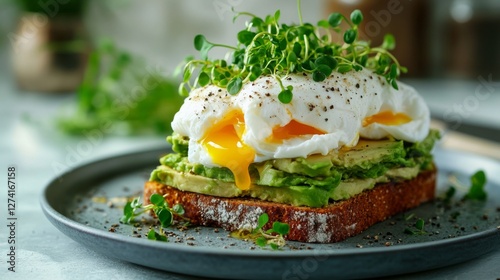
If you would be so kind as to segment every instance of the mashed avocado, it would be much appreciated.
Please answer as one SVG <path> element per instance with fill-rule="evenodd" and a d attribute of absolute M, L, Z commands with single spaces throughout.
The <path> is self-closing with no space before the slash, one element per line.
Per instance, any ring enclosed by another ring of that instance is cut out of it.
<path fill-rule="evenodd" d="M 417 176 L 419 172 L 432 167 L 432 158 L 431 151 L 436 141 L 439 137 L 439 132 L 432 130 L 423 141 L 416 143 L 411 143 L 399 140 L 389 139 L 375 141 L 369 140 L 362 140 L 354 147 L 332 152 L 326 155 L 313 155 L 306 158 L 282 159 L 271 160 L 260 163 L 255 163 L 250 166 L 250 172 L 252 179 L 252 187 L 247 191 L 243 191 L 236 187 L 232 173 L 227 168 L 209 167 L 199 164 L 191 163 L 187 160 L 188 144 L 188 139 L 175 134 L 166 139 L 171 143 L 174 152 L 165 156 L 160 159 L 161 165 L 152 172 L 151 179 L 183 190 L 216 196 L 229 197 L 248 196 L 270 201 L 314 207 L 321 207 L 327 205 L 330 200 L 338 200 L 347 199 L 365 190 L 373 188 L 377 183 L 411 179 Z"/>

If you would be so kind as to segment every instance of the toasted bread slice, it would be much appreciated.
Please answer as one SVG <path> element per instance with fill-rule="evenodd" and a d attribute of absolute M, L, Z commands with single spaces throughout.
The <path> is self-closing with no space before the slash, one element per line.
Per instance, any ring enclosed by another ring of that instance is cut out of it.
<path fill-rule="evenodd" d="M 360 233 L 372 225 L 400 212 L 413 208 L 435 198 L 436 169 L 421 172 L 416 178 L 407 181 L 378 184 L 372 189 L 357 195 L 347 200 L 333 202 L 326 207 L 319 208 L 305 207 L 300 207 L 248 198 L 224 198 L 182 191 L 160 183 L 152 181 L 146 182 L 144 190 L 145 203 L 149 203 L 150 194 L 157 193 L 164 195 L 167 202 L 171 205 L 181 203 L 185 209 L 185 217 L 189 218 L 194 225 L 218 227 L 231 231 L 236 230 L 245 225 L 256 226 L 259 215 L 263 213 L 268 213 L 270 222 L 277 221 L 288 223 L 290 227 L 289 234 L 284 238 L 302 242 L 327 243 L 338 242 Z"/>

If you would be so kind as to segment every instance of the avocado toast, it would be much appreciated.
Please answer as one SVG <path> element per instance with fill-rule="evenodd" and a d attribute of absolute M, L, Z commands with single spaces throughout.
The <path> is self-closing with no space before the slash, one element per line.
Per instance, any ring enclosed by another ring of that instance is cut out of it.
<path fill-rule="evenodd" d="M 364 18 L 359 10 L 354 10 L 349 19 L 337 13 L 315 25 L 303 23 L 299 8 L 300 25 L 280 24 L 280 11 L 263 19 L 248 13 L 239 13 L 235 16 L 250 16 L 243 30 L 238 33 L 236 47 L 211 43 L 202 35 L 197 35 L 193 43 L 201 55 L 200 59 L 191 59 L 186 62 L 180 92 L 187 97 L 171 123 L 174 133 L 166 139 L 171 143 L 173 152 L 163 157 L 143 189 L 147 204 L 151 194 L 160 193 L 170 205 L 181 204 L 185 210 L 184 216 L 193 224 L 220 227 L 230 230 L 256 226 L 259 215 L 266 213 L 270 220 L 289 224 L 290 230 L 286 238 L 292 240 L 323 243 L 336 242 L 359 233 L 375 223 L 434 198 L 436 171 L 431 153 L 439 133 L 430 129 L 430 112 L 423 99 L 414 88 L 396 80 L 406 70 L 389 51 L 395 47 L 394 37 L 388 35 L 381 46 L 371 48 L 369 42 L 358 40 L 358 26 Z M 232 59 L 208 59 L 208 51 L 215 46 L 228 47 Z M 321 35 L 324 31 L 341 32 L 340 25 L 344 20 L 349 27 L 343 34 L 343 42 L 335 42 L 333 36 Z"/>
<path fill-rule="evenodd" d="M 186 211 L 184 215 L 194 224 L 219 227 L 229 230 L 235 230 L 243 226 L 256 224 L 258 215 L 266 212 L 273 221 L 287 221 L 290 225 L 290 232 L 286 238 L 292 240 L 324 243 L 337 242 L 361 232 L 377 222 L 382 221 L 395 214 L 419 205 L 434 198 L 435 189 L 436 169 L 432 161 L 431 150 L 439 136 L 437 131 L 432 130 L 423 142 L 413 143 L 392 139 L 374 140 L 362 140 L 354 147 L 332 152 L 325 156 L 315 155 L 307 158 L 277 159 L 254 164 L 250 167 L 254 185 L 247 191 L 243 191 L 236 187 L 231 172 L 225 168 L 211 167 L 190 163 L 187 159 L 187 141 L 177 134 L 169 137 L 174 152 L 166 155 L 159 160 L 161 164 L 152 172 L 150 181 L 146 183 L 144 197 L 148 198 L 152 193 L 162 194 L 170 205 L 182 204 Z"/>

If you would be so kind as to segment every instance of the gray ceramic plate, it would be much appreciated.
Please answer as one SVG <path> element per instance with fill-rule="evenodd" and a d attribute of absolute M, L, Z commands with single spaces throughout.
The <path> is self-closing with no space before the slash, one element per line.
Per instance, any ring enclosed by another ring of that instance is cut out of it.
<path fill-rule="evenodd" d="M 164 149 L 134 153 L 93 162 L 75 169 L 53 180 L 46 188 L 41 197 L 41 205 L 46 216 L 60 231 L 89 248 L 111 257 L 162 270 L 198 276 L 237 279 L 274 279 L 351 278 L 380 277 L 433 269 L 466 261 L 500 248 L 500 163 L 473 155 L 440 150 L 436 151 L 436 161 L 439 168 L 439 193 L 447 189 L 447 177 L 449 173 L 456 174 L 461 181 L 468 183 L 469 176 L 479 169 L 486 170 L 488 178 L 487 190 L 489 194 L 488 202 L 458 202 L 463 193 L 456 193 L 456 201 L 446 205 L 441 201 L 426 204 L 378 224 L 359 235 L 340 243 L 323 245 L 289 242 L 284 250 L 279 251 L 257 248 L 251 243 L 227 237 L 228 232 L 211 228 L 193 228 L 186 230 L 173 229 L 168 232 L 170 242 L 151 241 L 144 237 L 153 222 L 149 217 L 134 225 L 119 224 L 124 198 L 138 195 L 151 170 L 157 165 L 158 158 L 169 150 Z M 406 228 L 412 228 L 418 218 L 426 220 L 424 235 L 410 235 L 404 233 Z"/>

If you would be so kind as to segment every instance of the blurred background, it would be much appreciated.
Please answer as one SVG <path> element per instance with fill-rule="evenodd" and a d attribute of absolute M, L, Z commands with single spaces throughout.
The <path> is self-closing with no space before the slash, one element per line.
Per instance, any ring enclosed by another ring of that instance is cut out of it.
<path fill-rule="evenodd" d="M 170 132 L 170 121 L 184 99 L 177 94 L 180 78 L 174 74 L 176 68 L 188 55 L 198 55 L 193 46 L 194 35 L 204 34 L 209 41 L 235 45 L 237 32 L 244 26 L 244 19 L 233 20 L 233 10 L 250 12 L 263 17 L 280 9 L 282 22 L 298 23 L 296 1 L 271 0 L 0 0 L 0 165 L 4 167 L 3 178 L 7 181 L 6 167 L 15 166 L 17 176 L 16 203 L 19 217 L 18 242 L 19 269 L 16 273 L 17 279 L 53 279 L 83 275 L 90 279 L 108 277 L 137 278 L 154 277 L 151 270 L 114 261 L 89 251 L 63 235 L 47 222 L 40 208 L 39 198 L 50 181 L 62 179 L 61 174 L 78 166 L 115 155 L 146 150 L 169 151 L 165 139 Z M 379 45 L 385 33 L 394 33 L 397 43 L 395 55 L 410 71 L 401 78 L 417 89 L 429 105 L 435 125 L 444 131 L 441 147 L 475 153 L 494 160 L 484 162 L 497 166 L 500 154 L 500 0 L 302 0 L 303 21 L 316 23 L 336 10 L 348 15 L 355 9 L 362 9 L 365 19 L 360 30 L 363 38 Z M 483 267 L 496 267 L 494 257 L 472 264 L 478 269 L 465 272 L 471 275 Z M 142 186 L 131 183 L 126 179 L 122 183 L 133 192 L 139 191 Z M 456 163 L 468 172 L 478 164 Z M 7 188 L 0 192 L 0 200 L 7 201 Z M 7 220 L 7 211 L 0 211 L 0 220 Z M 214 57 L 224 55 L 214 49 L 209 54 Z M 7 242 L 0 242 L 0 251 L 7 250 Z M 144 171 L 144 181 L 152 168 Z M 124 161 L 120 166 L 127 167 L 129 163 Z"/>
<path fill-rule="evenodd" d="M 99 138 L 99 145 L 105 145 L 108 138 L 134 142 L 139 138 L 148 140 L 142 144 L 162 142 L 170 130 L 169 122 L 183 99 L 176 93 L 180 77 L 173 75 L 177 66 L 188 56 L 197 54 L 192 44 L 195 34 L 203 34 L 212 42 L 236 44 L 235 34 L 242 28 L 243 20 L 238 19 L 234 24 L 232 10 L 252 12 L 262 17 L 280 8 L 283 22 L 298 23 L 296 1 L 260 0 L 247 1 L 239 0 L 144 0 L 0 0 L 0 95 L 2 126 L 11 135 L 20 137 L 20 148 L 27 139 L 42 139 L 48 143 L 63 143 L 85 139 Z M 304 20 L 314 23 L 336 10 L 348 16 L 353 9 L 361 9 L 365 17 L 361 30 L 361 36 L 376 45 L 381 44 L 384 34 L 393 33 L 397 41 L 395 53 L 401 63 L 410 70 L 402 79 L 417 88 L 429 104 L 434 119 L 449 132 L 465 137 L 453 145 L 470 146 L 468 136 L 485 142 L 474 142 L 473 146 L 486 146 L 500 142 L 500 116 L 497 112 L 500 102 L 500 1 L 492 0 L 386 0 L 309 0 L 302 3 Z M 211 55 L 224 55 L 215 51 Z"/>

